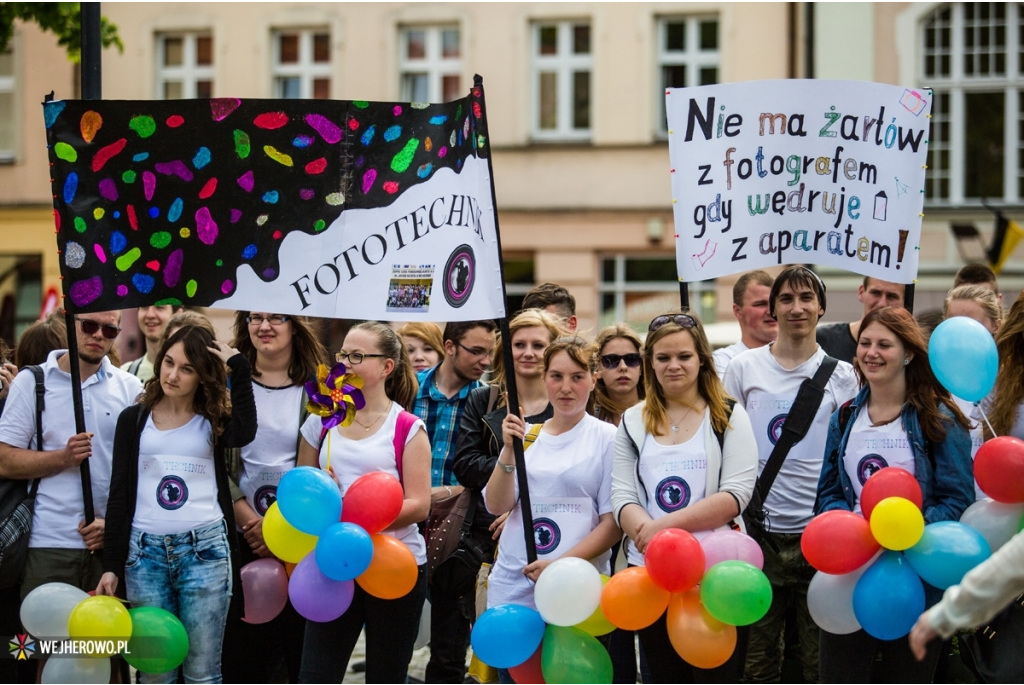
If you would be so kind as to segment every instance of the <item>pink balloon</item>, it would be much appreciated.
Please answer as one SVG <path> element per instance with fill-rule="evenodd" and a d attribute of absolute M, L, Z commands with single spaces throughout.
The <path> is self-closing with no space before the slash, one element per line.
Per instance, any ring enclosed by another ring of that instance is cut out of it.
<path fill-rule="evenodd" d="M 245 607 L 245 615 L 242 620 L 252 624 L 268 623 L 282 611 L 288 600 L 288 575 L 283 564 L 276 559 L 262 558 L 245 565 L 240 571 Z"/>
<path fill-rule="evenodd" d="M 711 533 L 700 541 L 705 553 L 705 571 L 709 570 L 713 566 L 723 561 L 737 560 L 746 562 L 759 569 L 763 568 L 764 558 L 760 546 L 750 537 L 740 532 L 732 530 L 722 530 Z"/>

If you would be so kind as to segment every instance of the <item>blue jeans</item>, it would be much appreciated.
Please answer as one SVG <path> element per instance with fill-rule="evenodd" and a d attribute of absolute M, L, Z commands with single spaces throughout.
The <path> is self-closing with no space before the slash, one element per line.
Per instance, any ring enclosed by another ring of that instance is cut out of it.
<path fill-rule="evenodd" d="M 125 569 L 127 598 L 137 606 L 149 606 L 162 608 L 177 616 L 181 621 L 189 638 L 189 651 L 182 667 L 185 683 L 222 683 L 221 659 L 224 631 L 232 593 L 231 559 L 226 524 L 223 520 L 185 533 L 164 536 L 145 533 L 134 528 L 131 532 L 128 557 Z M 141 674 L 141 683 L 177 683 L 177 671 L 161 674 Z"/>

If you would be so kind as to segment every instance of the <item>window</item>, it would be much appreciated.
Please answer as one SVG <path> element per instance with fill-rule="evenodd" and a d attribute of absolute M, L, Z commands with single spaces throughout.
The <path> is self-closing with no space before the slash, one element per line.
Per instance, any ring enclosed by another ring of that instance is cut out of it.
<path fill-rule="evenodd" d="M 590 138 L 591 114 L 591 71 L 592 67 L 591 30 L 589 23 L 583 22 L 564 21 L 539 23 L 533 25 L 533 137 L 542 140 L 584 140 Z"/>
<path fill-rule="evenodd" d="M 657 131 L 663 135 L 667 133 L 665 102 L 665 89 L 717 84 L 719 79 L 719 24 L 717 18 L 665 18 L 658 22 L 657 38 L 658 42 L 657 58 L 660 88 L 657 94 L 658 111 Z"/>
<path fill-rule="evenodd" d="M 183 34 L 162 34 L 157 36 L 157 98 L 167 100 L 189 98 L 213 98 L 214 46 L 212 35 L 203 33 L 185 33 Z"/>
<path fill-rule="evenodd" d="M 448 102 L 463 96 L 461 81 L 462 61 L 460 29 L 456 26 L 437 27 L 409 27 L 401 29 L 399 63 L 401 83 L 401 99 L 412 102 Z"/>
<path fill-rule="evenodd" d="M 275 32 L 273 40 L 273 59 L 274 93 L 275 98 L 329 99 L 331 95 L 330 89 L 331 75 L 331 51 L 330 34 L 324 29 L 312 29 L 308 30 L 291 30 Z"/>
<path fill-rule="evenodd" d="M 9 163 L 14 161 L 17 136 L 17 121 L 15 61 L 14 51 L 9 46 L 7 50 L 0 53 L 0 163 Z"/>
<path fill-rule="evenodd" d="M 619 254 L 604 257 L 601 262 L 601 281 L 599 287 L 601 302 L 600 327 L 624 321 L 640 333 L 645 333 L 651 318 L 680 307 L 680 299 L 676 260 L 674 256 L 654 257 L 638 257 Z M 690 308 L 697 312 L 703 323 L 714 323 L 716 300 L 713 281 L 689 283 Z"/>
<path fill-rule="evenodd" d="M 510 318 L 521 310 L 523 300 L 527 292 L 536 284 L 535 269 L 535 259 L 533 254 L 526 255 L 510 253 L 503 256 L 503 269 L 506 287 L 506 294 L 508 309 L 507 313 Z"/>

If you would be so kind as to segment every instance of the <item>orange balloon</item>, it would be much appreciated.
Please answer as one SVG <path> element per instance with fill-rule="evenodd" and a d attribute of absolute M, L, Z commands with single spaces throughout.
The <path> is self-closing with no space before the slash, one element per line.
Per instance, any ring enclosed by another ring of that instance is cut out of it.
<path fill-rule="evenodd" d="M 703 669 L 711 669 L 725 664 L 732 655 L 736 647 L 737 635 L 736 627 L 722 623 L 709 614 L 700 601 L 699 588 L 695 588 L 683 593 L 673 594 L 669 603 L 667 618 L 667 630 L 671 643 L 680 657 L 692 666 Z"/>
<path fill-rule="evenodd" d="M 624 630 L 638 630 L 653 624 L 665 611 L 672 593 L 657 586 L 643 567 L 631 567 L 615 574 L 604 587 L 601 598 L 601 609 L 609 622 Z"/>
<path fill-rule="evenodd" d="M 296 563 L 284 562 L 285 567 L 287 576 L 290 578 L 293 572 L 297 565 Z"/>
<path fill-rule="evenodd" d="M 369 594 L 375 597 L 388 600 L 403 597 L 413 589 L 418 579 L 418 569 L 414 555 L 404 543 L 391 536 L 377 533 L 371 536 L 373 544 L 373 555 L 371 563 L 365 572 L 356 578 L 356 582 Z"/>

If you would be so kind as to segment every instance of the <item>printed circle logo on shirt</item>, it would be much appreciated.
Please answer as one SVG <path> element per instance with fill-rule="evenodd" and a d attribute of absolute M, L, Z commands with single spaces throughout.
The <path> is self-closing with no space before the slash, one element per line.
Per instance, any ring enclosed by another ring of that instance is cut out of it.
<path fill-rule="evenodd" d="M 767 429 L 768 437 L 772 445 L 776 444 L 781 436 L 783 426 L 788 415 L 789 414 L 779 414 L 769 421 Z"/>
<path fill-rule="evenodd" d="M 691 495 L 690 487 L 685 480 L 678 476 L 669 476 L 662 480 L 658 485 L 655 493 L 657 506 L 666 512 L 671 512 L 676 511 L 688 505 Z"/>
<path fill-rule="evenodd" d="M 157 501 L 160 506 L 167 510 L 175 510 L 181 508 L 186 502 L 188 498 L 188 489 L 183 479 L 178 476 L 169 475 L 162 478 L 157 487 Z"/>
<path fill-rule="evenodd" d="M 464 244 L 456 248 L 448 259 L 443 272 L 444 282 L 443 292 L 446 300 L 451 307 L 458 308 L 466 304 L 472 291 L 475 280 L 475 255 L 470 245 Z"/>
<path fill-rule="evenodd" d="M 276 493 L 277 487 L 272 485 L 267 485 L 259 488 L 254 494 L 253 498 L 256 511 L 261 515 L 265 515 L 267 511 L 276 501 Z"/>
<path fill-rule="evenodd" d="M 883 468 L 888 467 L 888 464 L 882 456 L 877 454 L 869 454 L 861 459 L 858 464 L 857 471 L 858 479 L 861 485 L 865 484 L 867 479 Z"/>
<path fill-rule="evenodd" d="M 535 542 L 538 554 L 548 554 L 555 550 L 560 542 L 561 534 L 560 530 L 556 522 L 548 518 L 539 518 L 534 520 L 533 526 Z"/>

